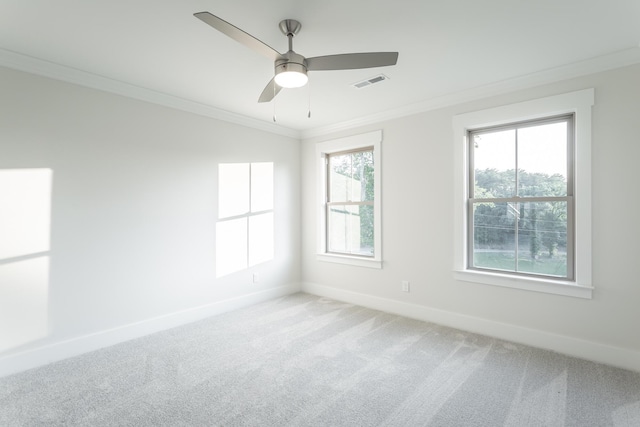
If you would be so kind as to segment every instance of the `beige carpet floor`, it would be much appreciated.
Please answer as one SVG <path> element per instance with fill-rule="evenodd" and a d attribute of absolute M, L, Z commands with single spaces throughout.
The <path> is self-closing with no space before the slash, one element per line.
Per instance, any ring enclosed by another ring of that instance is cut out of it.
<path fill-rule="evenodd" d="M 0 426 L 429 426 L 640 426 L 640 374 L 524 346 L 301 293 L 281 298 L 28 371 L 0 379 Z"/>

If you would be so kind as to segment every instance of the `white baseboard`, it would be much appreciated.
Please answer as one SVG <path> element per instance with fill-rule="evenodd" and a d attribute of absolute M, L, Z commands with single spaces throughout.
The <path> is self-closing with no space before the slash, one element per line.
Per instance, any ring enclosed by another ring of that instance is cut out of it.
<path fill-rule="evenodd" d="M 302 283 L 302 291 L 308 293 L 338 300 L 419 320 L 425 321 L 535 347 L 550 350 L 567 355 L 634 371 L 640 372 L 640 352 L 632 350 L 580 339 L 485 319 L 394 300 L 348 291 L 342 289 L 311 283 Z"/>
<path fill-rule="evenodd" d="M 213 316 L 300 291 L 300 284 L 291 284 L 245 295 L 153 318 L 127 325 L 46 345 L 0 358 L 0 377 L 34 368 L 130 340 Z"/>

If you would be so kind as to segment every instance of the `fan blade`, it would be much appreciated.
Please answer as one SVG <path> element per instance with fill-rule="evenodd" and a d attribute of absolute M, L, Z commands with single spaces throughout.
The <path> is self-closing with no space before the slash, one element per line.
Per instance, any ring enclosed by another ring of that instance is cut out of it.
<path fill-rule="evenodd" d="M 237 41 L 251 49 L 265 56 L 274 61 L 282 57 L 280 53 L 266 44 L 240 29 L 218 17 L 206 11 L 204 12 L 195 13 L 194 16 L 214 28 L 231 38 Z"/>
<path fill-rule="evenodd" d="M 356 69 L 396 65 L 398 57 L 398 52 L 373 52 L 369 53 L 363 53 L 341 54 L 316 57 L 306 59 L 307 65 L 307 69 L 311 71 L 324 70 L 333 70 Z"/>
<path fill-rule="evenodd" d="M 258 103 L 270 102 L 281 90 L 283 88 L 276 84 L 273 77 L 270 82 L 267 84 L 259 98 Z"/>

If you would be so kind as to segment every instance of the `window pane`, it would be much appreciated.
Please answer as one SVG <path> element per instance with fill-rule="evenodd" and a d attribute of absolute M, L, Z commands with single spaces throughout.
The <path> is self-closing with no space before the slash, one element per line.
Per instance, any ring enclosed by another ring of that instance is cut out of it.
<path fill-rule="evenodd" d="M 374 176 L 373 151 L 365 151 L 352 154 L 353 178 L 354 185 L 351 186 L 351 201 L 373 201 L 374 197 Z"/>
<path fill-rule="evenodd" d="M 362 201 L 372 201 L 374 194 L 374 176 L 373 151 L 364 151 L 358 152 L 333 155 L 329 157 L 329 179 L 330 185 L 329 192 L 331 201 L 336 202 L 351 201 L 355 202 Z"/>
<path fill-rule="evenodd" d="M 329 157 L 329 190 L 330 200 L 336 202 L 341 202 L 348 201 L 351 193 L 352 179 L 352 168 L 351 161 L 352 159 L 350 154 L 343 155 L 334 155 Z"/>
<path fill-rule="evenodd" d="M 264 211 L 273 209 L 273 163 L 269 162 L 263 163 L 251 163 L 251 212 L 257 212 Z"/>
<path fill-rule="evenodd" d="M 520 219 L 518 229 L 519 240 L 518 259 L 517 271 L 563 277 L 567 277 L 567 202 L 561 202 L 520 203 Z"/>
<path fill-rule="evenodd" d="M 516 240 L 515 228 L 519 215 L 514 203 L 475 203 L 473 211 L 473 229 L 474 241 L 472 265 L 474 267 L 512 271 L 516 270 L 515 258 L 516 250 L 515 238 Z"/>
<path fill-rule="evenodd" d="M 474 241 L 472 267 L 565 277 L 567 276 L 567 201 L 558 202 L 514 203 L 474 203 L 473 225 Z M 515 225 L 517 221 L 517 245 Z"/>
<path fill-rule="evenodd" d="M 219 164 L 219 171 L 218 202 L 218 214 L 219 218 L 224 218 L 244 214 L 249 211 L 250 192 L 249 181 L 249 163 L 237 163 L 235 164 Z"/>
<path fill-rule="evenodd" d="M 508 130 L 476 134 L 472 135 L 473 142 L 474 188 L 474 198 L 488 198 L 511 197 L 515 196 L 515 181 L 516 157 L 515 130 Z"/>
<path fill-rule="evenodd" d="M 220 277 L 247 268 L 247 218 L 240 218 L 232 220 L 218 222 L 216 225 L 216 277 Z"/>
<path fill-rule="evenodd" d="M 260 263 L 272 260 L 274 257 L 274 222 L 273 213 L 267 213 L 249 217 L 249 266 L 253 266 Z"/>
<path fill-rule="evenodd" d="M 567 122 L 561 122 L 523 128 L 518 130 L 518 167 L 520 172 L 519 181 L 519 196 L 567 196 Z"/>
<path fill-rule="evenodd" d="M 373 206 L 369 205 L 333 205 L 329 207 L 328 224 L 328 251 L 333 252 L 367 256 L 373 256 L 374 252 L 374 223 Z"/>

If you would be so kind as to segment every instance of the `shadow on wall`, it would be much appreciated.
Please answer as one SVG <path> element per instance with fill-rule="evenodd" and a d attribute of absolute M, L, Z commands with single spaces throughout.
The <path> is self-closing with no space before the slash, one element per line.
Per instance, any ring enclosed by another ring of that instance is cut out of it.
<path fill-rule="evenodd" d="M 32 169 L 0 169 L 0 354 L 49 335 L 48 309 L 50 249 L 51 202 L 53 170 L 45 168 Z"/>

